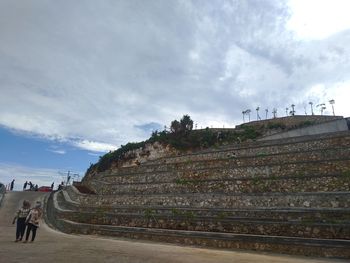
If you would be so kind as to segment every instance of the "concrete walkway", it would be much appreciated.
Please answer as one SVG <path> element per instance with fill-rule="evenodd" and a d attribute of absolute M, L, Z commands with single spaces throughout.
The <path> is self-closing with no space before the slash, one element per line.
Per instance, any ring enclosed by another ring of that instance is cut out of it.
<path fill-rule="evenodd" d="M 100 262 L 151 263 L 187 263 L 191 262 L 206 263 L 224 263 L 228 262 L 241 263 L 255 262 L 262 263 L 302 263 L 349 262 L 341 260 L 319 259 L 293 256 L 237 251 L 233 251 L 185 247 L 173 245 L 111 238 L 105 238 L 94 236 L 81 236 L 64 234 L 51 229 L 43 223 L 38 230 L 35 242 L 31 243 L 15 243 L 15 225 L 10 224 L 15 212 L 20 206 L 24 199 L 30 200 L 33 204 L 36 199 L 43 199 L 45 194 L 36 192 L 10 192 L 5 195 L 0 212 L 0 262 L 8 263 L 13 262 L 21 262 L 25 263 L 38 262 L 61 262 L 68 263 L 73 262 L 96 263 Z"/>

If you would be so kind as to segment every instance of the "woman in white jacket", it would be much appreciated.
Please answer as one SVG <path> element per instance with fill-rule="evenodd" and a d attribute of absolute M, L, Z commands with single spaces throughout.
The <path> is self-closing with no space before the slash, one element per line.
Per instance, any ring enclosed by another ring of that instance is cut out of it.
<path fill-rule="evenodd" d="M 39 202 L 37 202 L 35 206 L 29 213 L 26 219 L 27 225 L 26 238 L 24 242 L 28 242 L 28 237 L 29 239 L 30 232 L 32 232 L 32 236 L 31 241 L 32 242 L 35 240 L 37 228 L 39 227 L 39 222 L 42 216 L 41 203 Z"/>

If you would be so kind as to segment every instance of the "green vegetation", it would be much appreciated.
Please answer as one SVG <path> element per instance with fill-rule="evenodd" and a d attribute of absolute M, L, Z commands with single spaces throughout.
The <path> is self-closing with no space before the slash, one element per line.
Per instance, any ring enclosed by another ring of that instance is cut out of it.
<path fill-rule="evenodd" d="M 267 128 L 270 129 L 282 129 L 282 130 L 286 129 L 286 125 L 282 123 L 273 122 L 269 122 L 267 125 Z"/>
<path fill-rule="evenodd" d="M 153 210 L 149 208 L 147 208 L 146 210 L 145 208 L 144 214 L 146 218 L 151 219 L 149 218 L 154 217 L 154 210 Z"/>
<path fill-rule="evenodd" d="M 110 169 L 113 163 L 118 164 L 118 163 L 135 157 L 131 152 L 135 150 L 144 148 L 146 144 L 158 142 L 164 145 L 169 145 L 175 149 L 184 151 L 189 150 L 202 149 L 212 147 L 218 147 L 221 145 L 231 143 L 239 143 L 243 141 L 256 139 L 261 134 L 252 126 L 243 125 L 241 130 L 237 131 L 233 130 L 229 130 L 211 129 L 207 128 L 198 130 L 193 130 L 193 122 L 189 115 L 184 115 L 180 121 L 175 120 L 171 122 L 170 131 L 166 130 L 160 131 L 154 131 L 149 139 L 141 142 L 130 142 L 125 145 L 121 145 L 121 147 L 115 151 L 111 151 L 103 156 L 101 156 L 96 164 L 91 164 L 87 170 L 86 175 L 93 171 L 101 172 Z"/>
<path fill-rule="evenodd" d="M 298 127 L 299 128 L 310 126 L 315 124 L 315 122 L 313 121 L 308 121 L 310 120 L 306 121 L 305 121 L 299 124 Z"/>
<path fill-rule="evenodd" d="M 342 176 L 346 178 L 350 178 L 350 170 L 345 170 L 347 171 L 342 172 Z"/>
<path fill-rule="evenodd" d="M 192 211 L 182 211 L 176 208 L 172 208 L 172 215 L 178 217 L 185 217 L 186 220 L 190 221 L 195 219 L 196 217 L 195 213 Z"/>
<path fill-rule="evenodd" d="M 257 155 L 257 157 L 263 157 L 267 156 L 267 153 L 265 152 L 258 152 Z"/>
<path fill-rule="evenodd" d="M 173 208 L 171 209 L 173 216 L 178 216 L 182 214 L 181 211 L 180 212 L 177 208 Z"/>
<path fill-rule="evenodd" d="M 175 181 L 176 184 L 181 185 L 186 185 L 190 183 L 188 180 L 180 178 L 177 178 Z"/>
<path fill-rule="evenodd" d="M 227 216 L 228 216 L 226 212 L 220 211 L 222 212 L 219 212 L 216 216 L 217 219 L 220 220 L 225 220 L 223 219 L 227 218 Z"/>

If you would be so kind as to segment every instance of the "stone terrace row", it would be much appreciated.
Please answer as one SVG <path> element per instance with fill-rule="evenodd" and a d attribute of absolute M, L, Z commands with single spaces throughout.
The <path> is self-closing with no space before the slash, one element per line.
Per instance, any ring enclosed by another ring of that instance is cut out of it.
<path fill-rule="evenodd" d="M 96 190 L 99 194 L 114 194 L 118 195 L 123 194 L 162 194 L 175 193 L 179 194 L 190 193 L 250 193 L 279 192 L 283 193 L 292 192 L 346 191 L 350 191 L 350 175 L 334 174 L 332 175 L 326 175 L 302 176 L 298 175 L 291 177 L 277 178 L 273 177 L 267 178 L 261 178 L 257 177 L 240 179 L 233 179 L 207 180 L 191 180 L 179 179 L 164 183 L 119 184 L 108 184 L 96 181 L 91 181 L 90 186 Z"/>
<path fill-rule="evenodd" d="M 82 208 L 81 204 L 71 201 L 60 200 L 52 201 L 63 191 L 50 194 L 48 202 L 46 215 L 50 222 L 63 231 L 69 233 L 113 235 L 115 236 L 167 242 L 180 242 L 184 244 L 192 244 L 224 248 L 258 249 L 279 252 L 295 253 L 307 255 L 349 257 L 348 248 L 350 244 L 348 240 L 348 222 L 324 222 L 300 219 L 299 222 L 292 221 L 248 220 L 242 220 L 236 217 L 231 219 L 232 215 L 219 214 L 214 218 L 210 216 L 191 214 L 192 210 L 182 214 L 182 210 L 172 210 L 172 215 L 167 216 L 154 214 L 152 210 L 147 209 L 143 215 L 126 215 L 111 213 L 101 210 L 90 212 L 83 211 L 79 212 L 60 208 L 62 204 L 70 203 Z M 71 195 L 81 195 L 70 189 L 66 189 Z"/>
<path fill-rule="evenodd" d="M 147 195 L 143 194 L 137 195 L 138 194 L 118 195 L 80 195 L 70 191 L 71 198 L 79 202 L 84 205 L 111 205 L 134 206 L 165 206 L 186 207 L 209 208 L 241 208 L 274 207 L 293 207 L 334 208 L 346 208 L 350 206 L 350 192 L 322 192 L 300 193 L 287 193 L 237 194 L 223 194 L 217 193 L 207 194 L 199 193 L 183 194 L 179 195 L 175 194 L 153 194 Z"/>
<path fill-rule="evenodd" d="M 264 146 L 259 147 L 252 145 L 248 147 L 243 144 L 232 149 L 216 150 L 208 150 L 203 153 L 197 153 L 171 157 L 166 157 L 144 163 L 140 166 L 151 168 L 156 165 L 167 163 L 177 163 L 193 161 L 203 161 L 215 159 L 229 159 L 235 157 L 264 156 L 272 154 L 278 154 L 309 150 L 320 150 L 328 148 L 349 147 L 350 145 L 350 131 L 345 133 L 340 133 L 338 137 L 324 138 L 322 137 L 315 141 L 313 138 L 303 139 L 299 144 L 297 140 L 295 145 L 291 139 L 289 143 L 285 143 L 286 140 L 270 141 L 268 143 L 264 142 Z M 124 169 L 128 172 L 137 173 L 139 168 L 140 167 L 127 167 L 119 169 L 122 174 Z M 115 175 L 115 172 L 105 171 L 107 172 L 99 172 L 100 177 L 104 176 Z M 262 142 L 256 142 L 257 145 Z"/>
<path fill-rule="evenodd" d="M 350 132 L 344 132 L 328 137 L 331 135 L 318 135 L 303 137 L 269 141 L 249 143 L 232 146 L 228 146 L 217 149 L 204 150 L 196 153 L 186 154 L 179 156 L 175 156 L 165 157 L 148 162 L 144 165 L 151 165 L 163 163 L 174 163 L 185 162 L 189 160 L 196 161 L 215 159 L 220 159 L 229 158 L 234 155 L 241 156 L 251 156 L 271 154 L 275 154 L 308 150 L 319 150 L 327 148 L 335 148 L 339 147 L 350 146 Z"/>
<path fill-rule="evenodd" d="M 316 238 L 327 238 L 350 239 L 350 224 L 349 220 L 337 220 L 331 219 L 323 221 L 315 220 L 315 215 L 311 218 L 303 217 L 293 220 L 284 220 L 269 218 L 240 218 L 236 216 L 231 216 L 227 213 L 222 213 L 215 216 L 199 215 L 190 210 L 184 211 L 183 213 L 181 209 L 172 208 L 171 214 L 156 214 L 154 210 L 150 209 L 146 209 L 143 214 L 127 214 L 113 213 L 99 209 L 92 211 L 72 211 L 66 210 L 60 215 L 66 219 L 82 223 L 95 224 L 103 224 L 133 227 L 141 227 L 199 231 L 229 232 L 232 233 L 266 235 L 274 235 Z M 63 204 L 60 200 L 59 204 Z"/>
<path fill-rule="evenodd" d="M 97 176 L 96 181 L 101 183 L 122 184 L 155 183 L 162 183 L 179 181 L 184 180 L 208 180 L 247 179 L 255 177 L 260 178 L 270 177 L 271 178 L 278 178 L 282 177 L 319 175 L 321 176 L 331 174 L 342 174 L 346 175 L 350 166 L 350 158 L 343 160 L 339 160 L 339 159 L 327 161 L 328 160 L 318 161 L 306 161 L 295 163 L 294 162 L 279 164 L 271 164 L 256 166 L 220 166 L 201 169 L 173 170 L 163 172 L 138 174 L 129 174 L 122 176 L 113 176 L 100 179 Z"/>
<path fill-rule="evenodd" d="M 66 191 L 60 191 L 55 196 L 60 207 L 64 210 L 69 210 L 81 212 L 102 214 L 107 213 L 122 215 L 144 215 L 150 213 L 156 216 L 184 216 L 191 214 L 200 217 L 225 218 L 246 219 L 257 219 L 275 221 L 295 221 L 327 223 L 332 222 L 350 222 L 350 208 L 300 208 L 296 207 L 280 208 L 273 207 L 273 208 L 264 207 L 254 208 L 210 208 L 180 207 L 168 206 L 133 206 L 103 205 L 85 205 L 72 200 Z"/>
<path fill-rule="evenodd" d="M 342 147 L 340 148 L 324 149 L 321 151 L 312 150 L 300 152 L 294 152 L 282 154 L 274 154 L 250 157 L 232 157 L 229 159 L 215 159 L 203 161 L 191 161 L 179 163 L 166 164 L 147 166 L 142 165 L 135 167 L 131 167 L 120 169 L 116 172 L 107 176 L 97 176 L 100 178 L 105 178 L 140 173 L 140 174 L 151 173 L 156 173 L 170 171 L 192 170 L 209 169 L 220 167 L 222 167 L 256 166 L 303 162 L 321 160 L 336 160 L 349 159 L 350 155 L 350 147 Z"/>

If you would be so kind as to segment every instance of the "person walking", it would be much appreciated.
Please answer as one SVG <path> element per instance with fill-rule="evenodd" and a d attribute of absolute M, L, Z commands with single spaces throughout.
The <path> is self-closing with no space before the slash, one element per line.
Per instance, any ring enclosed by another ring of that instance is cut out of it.
<path fill-rule="evenodd" d="M 24 184 L 23 189 L 23 191 L 26 190 L 28 184 L 27 180 Z"/>
<path fill-rule="evenodd" d="M 13 191 L 15 179 L 13 179 L 10 185 L 10 191 Z"/>
<path fill-rule="evenodd" d="M 36 204 L 33 209 L 31 209 L 26 219 L 27 225 L 26 238 L 24 242 L 25 243 L 27 243 L 29 238 L 30 232 L 32 232 L 32 236 L 31 241 L 32 242 L 35 240 L 37 229 L 39 226 L 39 222 L 42 216 L 41 202 L 37 201 Z"/>
<path fill-rule="evenodd" d="M 17 219 L 16 232 L 16 238 L 15 242 L 21 241 L 23 237 L 25 232 L 26 226 L 25 222 L 28 215 L 30 211 L 30 205 L 29 201 L 25 200 L 24 200 L 21 208 L 17 211 L 12 223 L 13 225 Z"/>

